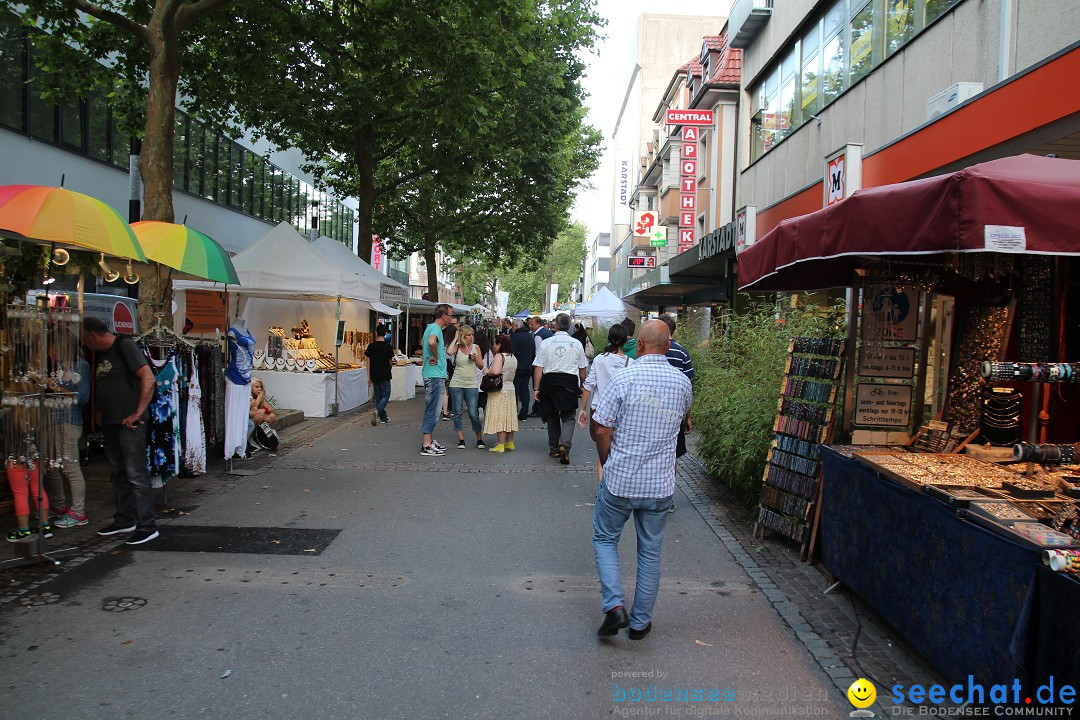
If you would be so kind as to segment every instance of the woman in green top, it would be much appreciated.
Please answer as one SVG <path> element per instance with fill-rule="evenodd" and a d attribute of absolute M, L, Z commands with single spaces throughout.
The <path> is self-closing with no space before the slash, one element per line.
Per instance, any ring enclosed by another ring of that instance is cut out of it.
<path fill-rule="evenodd" d="M 463 429 L 463 406 L 467 406 L 470 422 L 476 437 L 476 448 L 486 448 L 482 434 L 483 426 L 480 421 L 478 408 L 479 394 L 479 386 L 478 371 L 483 369 L 483 356 L 478 346 L 474 342 L 474 329 L 469 326 L 463 326 L 447 348 L 447 354 L 455 356 L 455 372 L 448 386 L 452 407 L 454 427 L 458 436 L 458 449 L 466 448 Z"/>

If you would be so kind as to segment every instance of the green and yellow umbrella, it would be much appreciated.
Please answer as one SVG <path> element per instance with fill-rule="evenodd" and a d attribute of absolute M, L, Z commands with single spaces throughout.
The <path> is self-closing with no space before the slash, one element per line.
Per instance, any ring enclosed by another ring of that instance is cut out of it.
<path fill-rule="evenodd" d="M 239 281 L 230 257 L 223 247 L 210 237 L 184 225 L 154 221 L 141 221 L 131 225 L 148 258 L 168 267 L 205 279 L 228 284 L 238 285 Z"/>
<path fill-rule="evenodd" d="M 146 257 L 131 228 L 112 207 L 90 196 L 62 188 L 31 185 L 0 185 L 0 231 L 34 240 L 87 249 L 117 257 L 145 261 Z"/>

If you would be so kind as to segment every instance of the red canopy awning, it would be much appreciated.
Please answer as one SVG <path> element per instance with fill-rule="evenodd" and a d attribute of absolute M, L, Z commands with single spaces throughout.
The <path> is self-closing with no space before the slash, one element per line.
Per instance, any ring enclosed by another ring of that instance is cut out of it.
<path fill-rule="evenodd" d="M 834 206 L 784 221 L 737 256 L 740 289 L 796 291 L 848 286 L 863 256 L 907 256 L 965 252 L 1007 252 L 1080 256 L 1080 161 L 1029 155 L 1021 155 L 978 164 L 950 174 L 861 190 Z"/>

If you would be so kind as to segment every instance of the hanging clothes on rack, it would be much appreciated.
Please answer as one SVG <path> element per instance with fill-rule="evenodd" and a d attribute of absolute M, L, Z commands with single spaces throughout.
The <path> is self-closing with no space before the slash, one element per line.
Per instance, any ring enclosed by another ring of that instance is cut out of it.
<path fill-rule="evenodd" d="M 225 438 L 224 455 L 227 460 L 235 456 L 245 457 L 247 453 L 249 423 L 250 391 L 253 369 L 253 351 L 255 339 L 245 327 L 242 320 L 238 320 L 236 325 L 229 328 L 227 335 L 229 352 L 229 363 L 225 370 Z"/>
<path fill-rule="evenodd" d="M 149 414 L 147 430 L 147 445 L 148 469 L 155 487 L 163 485 L 178 472 L 180 451 L 179 413 L 178 370 L 175 351 L 171 351 L 164 360 L 155 359 L 151 352 L 147 352 L 147 357 L 155 377 L 155 392 L 149 406 Z"/>
<path fill-rule="evenodd" d="M 199 369 L 195 361 L 196 355 L 192 352 L 192 361 L 187 374 L 188 378 L 186 408 L 186 415 L 184 419 L 184 438 L 183 465 L 187 472 L 193 475 L 200 475 L 206 473 L 206 439 L 202 411 L 202 390 L 199 379 Z"/>

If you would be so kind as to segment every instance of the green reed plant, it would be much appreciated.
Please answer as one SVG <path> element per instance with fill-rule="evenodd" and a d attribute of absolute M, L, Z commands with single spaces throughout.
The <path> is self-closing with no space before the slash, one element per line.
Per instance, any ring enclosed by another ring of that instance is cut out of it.
<path fill-rule="evenodd" d="M 696 454 L 712 474 L 729 486 L 749 507 L 757 503 L 768 451 L 773 439 L 773 428 L 790 339 L 796 336 L 843 337 L 846 331 L 843 302 L 826 306 L 810 304 L 804 296 L 787 296 L 776 302 L 753 301 L 746 295 L 736 306 L 747 305 L 745 310 L 714 319 L 710 338 L 702 343 L 684 342 L 691 354 L 697 374 L 694 384 L 693 422 L 697 439 Z"/>

